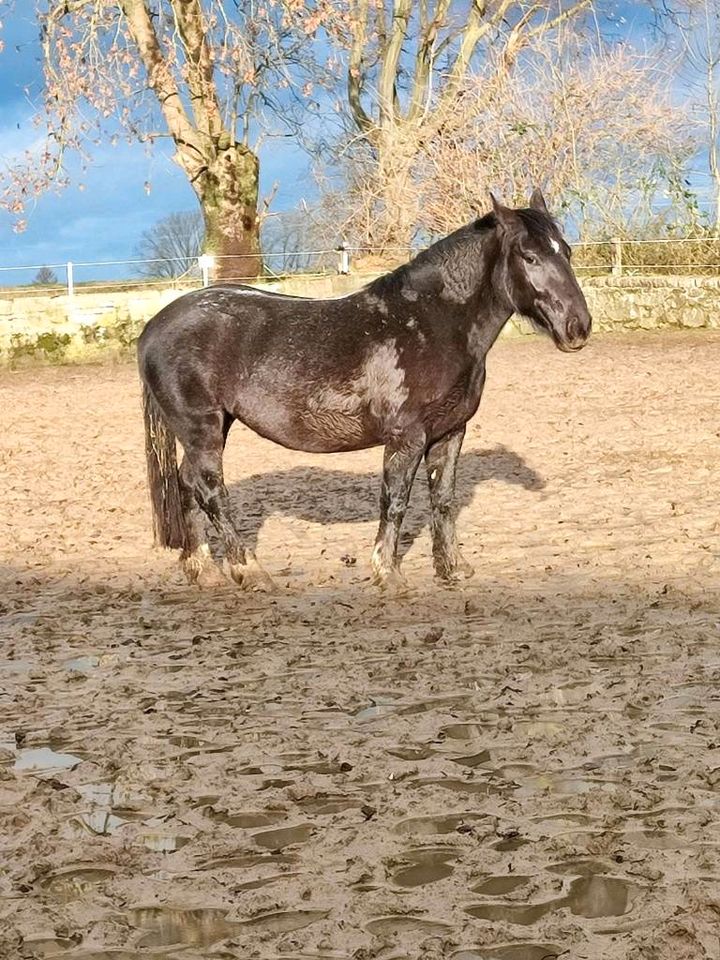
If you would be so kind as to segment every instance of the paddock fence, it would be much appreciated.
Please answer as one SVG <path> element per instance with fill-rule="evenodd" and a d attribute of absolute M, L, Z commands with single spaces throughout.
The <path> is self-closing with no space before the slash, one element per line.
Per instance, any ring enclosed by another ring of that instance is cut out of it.
<path fill-rule="evenodd" d="M 33 265 L 0 265 L 0 296 L 12 292 L 12 296 L 63 295 L 72 297 L 77 293 L 107 292 L 146 288 L 186 290 L 210 285 L 220 274 L 225 281 L 272 283 L 299 276 L 311 279 L 340 274 L 377 274 L 409 259 L 420 249 L 411 247 L 373 248 L 341 243 L 334 248 L 269 252 L 262 254 L 262 276 L 249 277 L 248 262 L 256 259 L 244 256 L 176 258 L 60 261 Z M 579 242 L 572 244 L 573 264 L 580 277 L 621 276 L 720 276 L 720 237 L 697 238 L 625 239 Z"/>

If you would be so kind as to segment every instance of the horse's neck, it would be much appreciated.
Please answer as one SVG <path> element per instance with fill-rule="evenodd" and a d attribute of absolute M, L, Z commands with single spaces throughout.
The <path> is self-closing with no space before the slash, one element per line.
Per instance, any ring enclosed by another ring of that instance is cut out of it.
<path fill-rule="evenodd" d="M 497 338 L 513 311 L 504 290 L 495 282 L 494 270 L 499 252 L 497 238 L 490 234 L 474 243 L 461 246 L 444 259 L 440 267 L 442 282 L 442 297 L 446 300 L 457 304 L 468 330 L 468 341 L 473 344 L 473 352 L 484 357 Z"/>

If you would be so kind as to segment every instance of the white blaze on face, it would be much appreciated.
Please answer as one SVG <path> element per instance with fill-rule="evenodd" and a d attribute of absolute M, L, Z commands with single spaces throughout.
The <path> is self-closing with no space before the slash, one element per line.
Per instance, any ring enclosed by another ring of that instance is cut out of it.
<path fill-rule="evenodd" d="M 554 239 L 552 238 L 551 237 L 550 242 L 552 248 L 555 253 L 559 253 L 560 251 L 560 246 L 558 242 Z"/>

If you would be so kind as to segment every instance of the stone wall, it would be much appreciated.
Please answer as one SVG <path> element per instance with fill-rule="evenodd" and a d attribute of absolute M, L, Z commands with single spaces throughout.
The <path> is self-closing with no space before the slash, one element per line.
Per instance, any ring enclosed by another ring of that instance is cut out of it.
<path fill-rule="evenodd" d="M 145 322 L 165 305 L 185 291 L 172 289 L 136 288 L 104 292 L 84 292 L 80 288 L 71 299 L 64 295 L 36 295 L 25 291 L 15 296 L 11 292 L 0 298 L 0 366 L 14 366 L 35 362 L 57 363 L 128 356 Z M 610 330 L 720 327 L 720 278 L 664 277 L 609 277 L 589 278 L 582 281 L 597 331 Z M 296 277 L 280 282 L 268 283 L 264 288 L 302 296 L 326 297 L 342 295 L 356 289 L 371 278 L 353 275 L 316 278 Z M 527 323 L 511 321 L 504 332 L 507 337 L 531 332 Z"/>
<path fill-rule="evenodd" d="M 599 330 L 709 328 L 720 328 L 720 277 L 655 276 L 635 277 L 630 276 L 616 277 L 606 276 L 581 280 L 594 321 L 594 329 Z"/>

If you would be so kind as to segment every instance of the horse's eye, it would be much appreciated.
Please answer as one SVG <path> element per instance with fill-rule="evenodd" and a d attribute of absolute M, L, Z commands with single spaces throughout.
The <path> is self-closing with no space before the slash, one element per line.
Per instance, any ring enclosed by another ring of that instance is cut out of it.
<path fill-rule="evenodd" d="M 528 253 L 523 254 L 523 259 L 528 263 L 534 265 L 538 263 L 538 258 L 535 254 Z"/>

